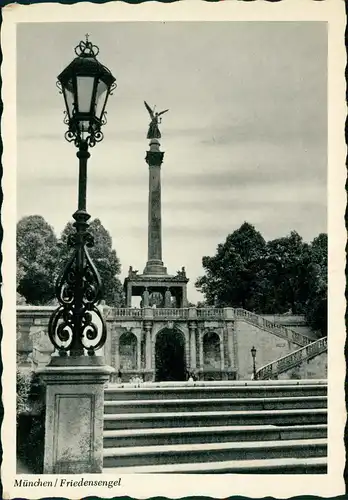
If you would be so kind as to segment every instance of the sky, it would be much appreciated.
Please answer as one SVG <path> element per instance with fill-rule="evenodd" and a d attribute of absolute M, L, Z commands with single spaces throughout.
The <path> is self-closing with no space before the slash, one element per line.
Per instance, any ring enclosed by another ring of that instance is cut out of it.
<path fill-rule="evenodd" d="M 169 108 L 160 127 L 162 134 L 161 147 L 165 154 L 162 166 L 162 208 L 163 260 L 171 275 L 184 265 L 189 278 L 188 299 L 194 302 L 202 298 L 193 285 L 197 277 L 203 274 L 202 256 L 215 254 L 217 245 L 245 221 L 254 225 L 267 240 L 284 236 L 295 230 L 308 242 L 327 229 L 327 43 L 326 22 L 224 22 L 19 23 L 17 30 L 17 219 L 34 214 L 41 214 L 59 235 L 77 207 L 77 186 L 78 164 L 75 147 L 64 140 L 63 99 L 56 87 L 56 77 L 74 58 L 74 47 L 89 33 L 91 41 L 100 47 L 98 59 L 112 71 L 118 85 L 107 106 L 108 122 L 104 128 L 104 140 L 92 149 L 88 167 L 87 209 L 93 218 L 99 218 L 111 235 L 122 266 L 121 279 L 125 277 L 130 265 L 142 272 L 147 259 L 147 225 L 148 167 L 144 159 L 148 146 L 147 133 L 149 118 L 143 100 L 160 110 Z"/>

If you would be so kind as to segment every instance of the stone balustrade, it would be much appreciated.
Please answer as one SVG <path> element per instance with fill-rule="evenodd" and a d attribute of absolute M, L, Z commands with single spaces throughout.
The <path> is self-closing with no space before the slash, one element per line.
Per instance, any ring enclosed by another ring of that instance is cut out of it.
<path fill-rule="evenodd" d="M 194 320 L 215 319 L 219 320 L 226 319 L 233 319 L 233 308 L 226 308 L 222 309 L 212 308 L 155 308 L 145 307 L 140 309 L 134 308 L 112 308 L 104 307 L 103 310 L 104 315 L 107 320 L 119 319 L 126 319 L 135 318 L 151 320 L 158 320 L 160 321 L 164 319 L 183 320 L 189 319 Z"/>
<path fill-rule="evenodd" d="M 262 316 L 255 314 L 243 309 L 238 308 L 234 310 L 236 320 L 237 319 L 243 320 L 274 334 L 296 344 L 301 346 L 305 346 L 311 343 L 313 341 L 308 337 L 306 336 L 278 323 L 270 321 Z"/>
<path fill-rule="evenodd" d="M 260 368 L 256 373 L 256 380 L 263 380 L 275 378 L 279 375 L 322 353 L 327 351 L 327 337 L 323 337 L 299 349 Z"/>

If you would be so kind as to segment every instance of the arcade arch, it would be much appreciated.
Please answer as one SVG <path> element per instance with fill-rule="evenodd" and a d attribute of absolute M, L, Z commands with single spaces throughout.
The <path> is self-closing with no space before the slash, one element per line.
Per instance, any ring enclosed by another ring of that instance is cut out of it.
<path fill-rule="evenodd" d="M 175 328 L 174 329 L 166 328 L 157 333 L 155 343 L 155 381 L 182 381 L 186 380 L 187 374 L 185 350 L 185 338 L 183 333 L 179 330 Z"/>

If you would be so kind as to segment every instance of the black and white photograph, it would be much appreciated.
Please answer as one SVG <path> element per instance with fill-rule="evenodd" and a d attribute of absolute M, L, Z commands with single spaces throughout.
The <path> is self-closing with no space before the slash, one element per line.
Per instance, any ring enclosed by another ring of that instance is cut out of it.
<path fill-rule="evenodd" d="M 332 154 L 332 110 L 330 94 L 334 88 L 329 21 L 318 7 L 318 16 L 299 18 L 209 18 L 210 5 L 205 15 L 195 17 L 145 16 L 151 5 L 139 9 L 139 19 L 127 9 L 100 21 L 92 15 L 63 17 L 64 6 L 48 19 L 22 18 L 13 25 L 15 131 L 15 170 L 10 174 L 16 195 L 4 207 L 13 215 L 12 288 L 12 312 L 13 392 L 15 396 L 13 478 L 9 488 L 16 493 L 62 492 L 98 494 L 100 486 L 111 496 L 135 494 L 128 484 L 147 481 L 146 491 L 165 495 L 165 476 L 173 488 L 178 474 L 188 486 L 195 479 L 194 493 L 206 494 L 198 484 L 218 484 L 223 488 L 224 481 L 236 481 L 236 494 L 247 494 L 248 488 L 276 495 L 277 489 L 257 490 L 256 486 L 289 479 L 298 494 L 338 494 L 343 485 L 343 463 L 335 467 L 332 460 L 343 453 L 344 400 L 333 401 L 345 394 L 339 364 L 344 362 L 344 296 L 338 273 L 343 273 L 344 245 L 337 244 L 344 229 L 339 197 L 344 193 L 344 156 Z M 333 213 L 342 226 L 333 235 Z M 335 93 L 345 101 L 339 78 Z M 337 484 L 332 478 L 342 471 Z M 334 292 L 338 301 L 328 300 Z"/>

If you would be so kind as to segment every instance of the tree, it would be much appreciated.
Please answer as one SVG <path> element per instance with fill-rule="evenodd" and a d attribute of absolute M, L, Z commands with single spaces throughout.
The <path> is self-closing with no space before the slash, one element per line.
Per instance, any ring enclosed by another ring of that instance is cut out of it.
<path fill-rule="evenodd" d="M 323 336 L 327 336 L 327 322 L 328 318 L 327 313 L 327 309 L 328 305 L 327 300 L 327 270 L 328 248 L 328 241 L 327 234 L 322 233 L 313 240 L 310 246 L 311 263 L 308 269 L 308 274 L 309 292 L 305 310 L 305 315 L 308 323 L 313 329 L 317 331 Z"/>
<path fill-rule="evenodd" d="M 258 263 L 266 256 L 266 242 L 260 233 L 250 224 L 245 222 L 240 228 L 229 235 L 224 244 L 219 244 L 217 248 L 217 254 L 213 257 L 206 256 L 202 258 L 202 264 L 205 271 L 206 275 L 199 278 L 196 282 L 196 287 L 204 294 L 207 305 L 240 307 L 253 310 L 256 306 L 255 301 L 256 293 L 259 283 L 258 276 L 260 267 Z"/>
<path fill-rule="evenodd" d="M 122 306 L 124 302 L 123 288 L 121 283 L 117 276 L 119 275 L 121 269 L 120 262 L 114 249 L 112 249 L 112 239 L 109 233 L 104 227 L 99 219 L 94 219 L 89 226 L 89 230 L 94 238 L 94 246 L 87 249 L 100 275 L 103 287 L 103 299 L 107 305 L 114 306 Z M 67 246 L 68 236 L 76 231 L 72 222 L 68 222 L 62 233 L 59 245 L 60 249 L 59 261 L 61 270 L 65 266 L 71 252 L 71 248 Z"/>
<path fill-rule="evenodd" d="M 308 288 L 308 267 L 310 263 L 310 255 L 309 246 L 296 231 L 292 231 L 288 236 L 269 241 L 267 244 L 267 256 L 265 264 L 265 270 L 269 282 L 268 299 L 272 305 L 273 313 L 282 313 L 290 311 L 294 314 L 303 314 L 309 291 Z"/>
<path fill-rule="evenodd" d="M 52 228 L 41 215 L 33 215 L 22 218 L 17 225 L 17 291 L 19 295 L 23 296 L 28 304 L 39 305 L 45 304 L 54 298 L 55 292 L 55 281 L 57 274 L 57 260 L 58 254 L 57 239 Z"/>
<path fill-rule="evenodd" d="M 207 305 L 241 307 L 257 313 L 270 314 L 280 314 L 288 312 L 295 314 L 305 314 L 310 325 L 314 328 L 325 334 L 327 314 L 327 236 L 323 234 L 314 239 L 311 244 L 306 243 L 298 233 L 293 230 L 288 236 L 272 240 L 266 243 L 261 234 L 250 224 L 244 223 L 240 228 L 228 236 L 224 244 L 219 244 L 215 257 L 202 257 L 202 263 L 206 274 L 196 280 L 196 287 L 204 294 Z"/>

